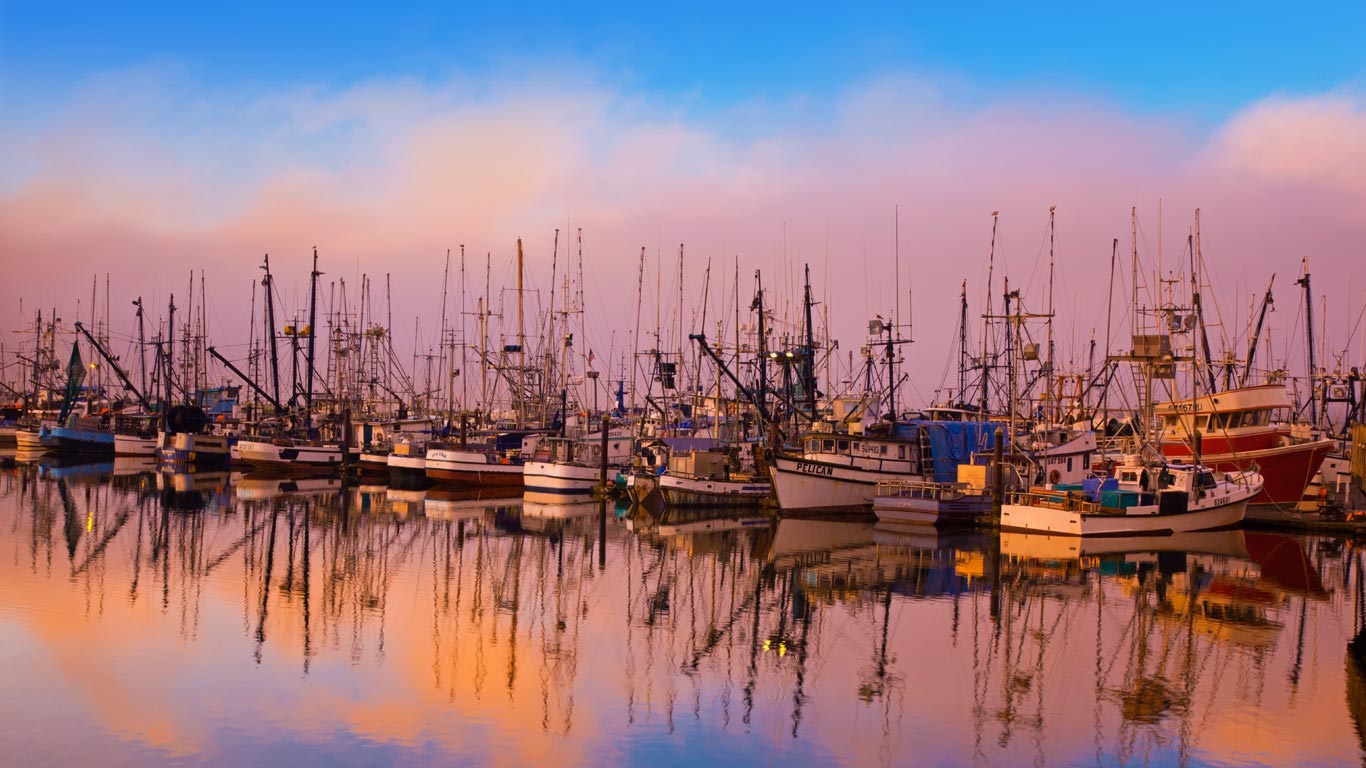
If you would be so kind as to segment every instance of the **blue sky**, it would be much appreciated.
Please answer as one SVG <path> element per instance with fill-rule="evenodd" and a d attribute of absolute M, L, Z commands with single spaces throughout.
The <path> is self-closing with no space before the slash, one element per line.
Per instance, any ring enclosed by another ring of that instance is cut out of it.
<path fill-rule="evenodd" d="M 342 86 L 372 77 L 444 78 L 454 72 L 478 75 L 558 66 L 584 68 L 601 78 L 659 99 L 682 98 L 690 108 L 704 110 L 755 98 L 826 94 L 886 71 L 911 71 L 952 79 L 968 98 L 981 92 L 1056 90 L 1093 94 L 1138 111 L 1183 112 L 1198 120 L 1216 120 L 1251 100 L 1273 93 L 1296 95 L 1361 83 L 1366 69 L 1366 3 L 1329 4 L 1309 10 L 1292 3 L 1099 3 L 1040 4 L 862 3 L 837 8 L 832 4 L 693 4 L 571 7 L 560 3 L 406 4 L 397 12 L 352 3 L 204 4 L 5 3 L 0 11 L 0 59 L 6 92 L 34 105 L 94 73 L 154 64 L 176 66 L 204 85 L 247 88 L 292 83 Z"/>

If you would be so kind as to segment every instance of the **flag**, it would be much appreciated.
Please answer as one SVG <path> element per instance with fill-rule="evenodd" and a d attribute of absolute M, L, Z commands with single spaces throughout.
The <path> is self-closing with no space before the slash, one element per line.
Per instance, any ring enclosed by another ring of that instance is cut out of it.
<path fill-rule="evenodd" d="M 77 344 L 73 344 L 72 354 L 67 367 L 67 383 L 64 395 L 64 399 L 58 420 L 63 422 L 70 413 L 79 395 L 81 387 L 86 375 L 86 370 Z"/>
<path fill-rule="evenodd" d="M 591 366 L 594 363 L 595 357 L 594 353 L 590 348 L 587 359 L 587 363 Z"/>

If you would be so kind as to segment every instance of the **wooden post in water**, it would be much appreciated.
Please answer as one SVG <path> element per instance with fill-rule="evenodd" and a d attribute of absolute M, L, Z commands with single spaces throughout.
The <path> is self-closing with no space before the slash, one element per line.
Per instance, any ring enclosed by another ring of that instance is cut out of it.
<path fill-rule="evenodd" d="M 1003 446 L 1004 440 L 1003 430 L 998 426 L 994 434 L 993 458 L 991 476 L 993 505 L 992 503 L 993 520 L 995 524 L 999 526 L 1001 518 L 1004 496 Z"/>
<path fill-rule="evenodd" d="M 341 468 L 343 479 L 349 479 L 351 471 L 349 452 L 349 447 L 352 441 L 352 428 L 351 411 L 349 407 L 343 408 L 343 426 L 340 443 L 341 455 Z"/>
<path fill-rule="evenodd" d="M 605 493 L 599 501 L 598 550 L 598 562 L 599 572 L 605 571 L 606 563 L 606 547 L 605 543 L 606 533 L 607 502 Z"/>
<path fill-rule="evenodd" d="M 468 416 L 468 412 L 463 410 L 460 412 L 460 425 L 459 446 L 462 450 L 467 448 Z"/>
<path fill-rule="evenodd" d="M 605 498 L 608 488 L 607 480 L 608 470 L 609 429 L 610 419 L 608 415 L 604 414 L 601 421 L 601 446 L 600 469 L 600 488 Z"/>

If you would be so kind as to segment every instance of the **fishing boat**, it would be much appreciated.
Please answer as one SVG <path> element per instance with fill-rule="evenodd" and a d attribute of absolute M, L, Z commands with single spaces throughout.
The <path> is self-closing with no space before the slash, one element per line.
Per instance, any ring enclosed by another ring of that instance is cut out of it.
<path fill-rule="evenodd" d="M 1117 469 L 1117 477 L 1071 486 L 1036 487 L 1007 494 L 1001 513 L 1000 527 L 1004 530 L 1034 531 L 1076 536 L 1108 536 L 1157 535 L 1222 529 L 1239 525 L 1245 517 L 1249 501 L 1263 489 L 1263 478 L 1253 471 L 1219 472 L 1200 465 L 1163 463 L 1147 464 L 1133 458 Z"/>
<path fill-rule="evenodd" d="M 155 457 L 158 445 L 156 423 L 160 417 L 152 414 L 118 415 L 114 421 L 114 452 L 116 456 L 127 457 Z"/>
<path fill-rule="evenodd" d="M 396 441 L 386 457 L 386 464 L 391 486 L 396 488 L 417 489 L 424 489 L 434 484 L 429 478 L 426 471 L 426 443 L 409 436 Z"/>
<path fill-rule="evenodd" d="M 667 506 L 751 507 L 760 505 L 770 494 L 772 486 L 761 474 L 741 470 L 736 455 L 722 447 L 706 450 L 695 450 L 671 454 L 666 472 L 658 477 L 659 489 Z"/>
<path fill-rule="evenodd" d="M 115 450 L 115 436 L 106 419 L 96 416 L 82 416 L 70 414 L 64 423 L 44 428 L 40 438 L 53 452 L 104 457 L 113 457 Z"/>
<path fill-rule="evenodd" d="M 236 436 L 214 431 L 210 415 L 202 408 L 195 405 L 173 406 L 168 410 L 166 420 L 157 437 L 157 452 L 161 461 L 170 464 L 204 466 L 218 466 L 230 462 L 232 445 L 237 441 Z"/>
<path fill-rule="evenodd" d="M 872 506 L 880 523 L 926 525 L 972 525 L 983 521 L 991 511 L 992 499 L 989 489 L 967 483 L 942 483 L 903 479 L 886 481 L 879 484 Z"/>
<path fill-rule="evenodd" d="M 526 459 L 546 437 L 543 431 L 514 430 L 495 433 L 480 440 L 451 443 L 447 442 L 435 443 L 426 448 L 425 476 L 437 483 L 458 486 L 497 487 L 517 489 L 525 487 L 524 466 Z"/>
<path fill-rule="evenodd" d="M 1200 463 L 1220 472 L 1256 471 L 1266 480 L 1261 492 L 1251 500 L 1250 516 L 1255 519 L 1273 519 L 1292 512 L 1335 444 L 1333 440 L 1316 438 L 1307 425 L 1292 425 L 1287 417 L 1293 407 L 1286 386 L 1272 384 L 1226 390 L 1190 399 L 1159 404 L 1155 411 L 1161 420 L 1160 449 L 1168 460 L 1179 463 L 1192 462 L 1196 440 L 1200 441 Z"/>
<path fill-rule="evenodd" d="M 0 408 L 0 447 L 9 448 L 17 448 L 17 432 L 21 411 L 16 408 Z"/>
<path fill-rule="evenodd" d="M 277 438 L 273 440 L 241 440 L 236 444 L 241 461 L 256 469 L 271 473 L 286 474 L 327 474 L 337 471 L 345 464 L 356 462 L 359 457 L 359 451 L 349 447 L 344 451 L 338 442 L 309 441 L 287 438 Z"/>
<path fill-rule="evenodd" d="M 602 440 L 600 436 L 589 435 L 582 438 L 551 438 L 543 441 L 529 460 L 523 466 L 525 491 L 553 494 L 588 494 L 599 484 L 604 461 Z M 605 464 L 610 474 L 623 469 L 630 460 L 634 438 L 628 434 L 610 435 L 606 442 Z"/>

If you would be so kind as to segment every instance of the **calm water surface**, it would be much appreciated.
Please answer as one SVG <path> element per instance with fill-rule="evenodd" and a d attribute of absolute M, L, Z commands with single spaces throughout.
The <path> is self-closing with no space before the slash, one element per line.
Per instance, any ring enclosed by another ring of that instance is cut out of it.
<path fill-rule="evenodd" d="M 476 764 L 1091 765 L 1361 765 L 1364 663 L 1348 651 L 1363 619 L 1362 551 L 1343 540 L 1233 531 L 1162 542 L 1113 540 L 1094 545 L 1036 536 L 914 535 L 861 522 L 744 519 L 710 514 L 657 518 L 620 509 L 363 486 L 344 490 L 327 481 L 282 482 L 219 474 L 164 476 L 132 463 L 62 466 L 38 461 L 0 469 L 0 740 L 5 764 Z"/>

